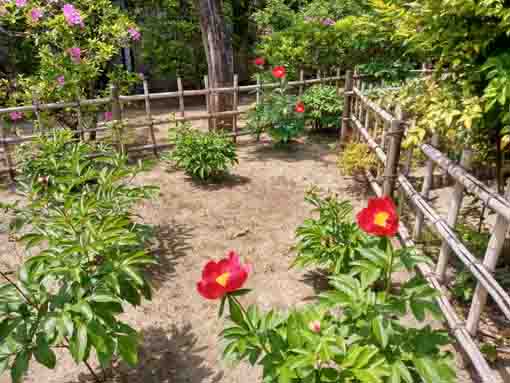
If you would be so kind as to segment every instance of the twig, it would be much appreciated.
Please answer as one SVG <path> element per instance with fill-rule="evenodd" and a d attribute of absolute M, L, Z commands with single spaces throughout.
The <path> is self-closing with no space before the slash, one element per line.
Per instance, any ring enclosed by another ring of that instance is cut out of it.
<path fill-rule="evenodd" d="M 39 308 L 37 305 L 32 302 L 24 292 L 20 289 L 18 285 L 9 278 L 4 272 L 0 271 L 0 275 L 10 284 L 18 291 L 29 304 L 38 310 Z"/>

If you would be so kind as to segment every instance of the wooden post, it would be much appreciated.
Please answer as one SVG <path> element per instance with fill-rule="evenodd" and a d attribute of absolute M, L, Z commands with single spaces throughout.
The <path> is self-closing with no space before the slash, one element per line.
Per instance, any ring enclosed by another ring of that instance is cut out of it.
<path fill-rule="evenodd" d="M 239 94 L 238 79 L 238 75 L 234 73 L 233 84 L 233 111 L 236 112 L 238 111 L 238 102 Z M 237 114 L 233 114 L 233 126 L 234 142 L 237 142 L 237 126 L 238 118 Z"/>
<path fill-rule="evenodd" d="M 304 88 L 304 70 L 302 69 L 300 69 L 299 75 L 299 79 L 300 83 L 298 93 L 298 94 L 300 98 L 303 94 Z"/>
<path fill-rule="evenodd" d="M 403 216 L 404 203 L 405 193 L 400 186 L 397 191 L 397 211 L 399 216 Z M 396 109 L 396 116 L 401 122 L 400 127 L 402 130 L 402 137 L 404 136 L 405 128 L 404 122 L 408 120 L 409 114 L 402 110 L 400 106 Z M 410 159 L 412 159 L 412 150 L 406 150 L 406 155 L 403 172 L 404 176 L 408 176 L 410 170 L 411 164 Z"/>
<path fill-rule="evenodd" d="M 383 195 L 386 196 L 393 197 L 396 181 L 398 174 L 398 167 L 400 156 L 402 136 L 403 136 L 403 126 L 400 120 L 395 119 L 390 122 L 390 144 L 386 163 L 384 172 L 383 191 Z"/>
<path fill-rule="evenodd" d="M 43 132 L 44 127 L 43 126 L 42 120 L 40 114 L 39 101 L 38 97 L 34 92 L 32 99 L 33 99 L 34 113 L 35 113 L 38 124 L 39 131 L 42 132 Z"/>
<path fill-rule="evenodd" d="M 83 141 L 85 141 L 85 136 L 83 120 L 81 110 L 81 106 L 79 96 L 77 99 L 77 105 L 78 103 L 77 110 L 77 117 L 78 125 L 77 123 L 78 129 L 78 130 L 80 133 L 80 139 Z"/>
<path fill-rule="evenodd" d="M 1 141 L 4 152 L 5 159 L 7 167 L 8 167 L 9 177 L 12 183 L 15 179 L 15 171 L 13 166 L 13 162 L 10 154 L 10 150 L 9 146 L 7 142 L 7 137 L 6 128 L 4 124 L 0 118 L 0 125 Z"/>
<path fill-rule="evenodd" d="M 146 115 L 149 125 L 149 129 L 153 145 L 153 152 L 156 157 L 158 157 L 157 143 L 155 135 L 154 127 L 154 123 L 152 117 L 150 103 L 149 89 L 148 82 L 145 76 L 142 75 L 144 93 L 145 107 L 146 111 Z"/>
<path fill-rule="evenodd" d="M 483 264 L 486 268 L 486 269 L 492 273 L 495 271 L 497 263 L 505 242 L 506 234 L 510 226 L 510 222 L 505 217 L 500 214 L 498 214 L 494 228 L 484 257 Z M 485 307 L 488 294 L 487 290 L 478 282 L 473 298 L 470 309 L 466 325 L 467 329 L 472 336 L 476 336 L 478 329 L 480 316 Z M 505 197 L 508 201 L 510 198 L 510 180 L 506 185 Z"/>
<path fill-rule="evenodd" d="M 119 96 L 119 88 L 115 85 L 111 85 L 112 109 L 112 118 L 115 123 L 115 131 L 117 135 L 118 144 L 118 148 L 123 155 L 125 152 L 124 144 L 122 140 L 122 114 L 120 101 Z"/>
<path fill-rule="evenodd" d="M 260 74 L 257 74 L 256 81 L 257 79 L 256 97 L 256 105 L 259 105 L 261 102 L 261 93 L 262 89 L 261 83 Z M 301 91 L 300 96 L 302 92 L 302 88 Z"/>
<path fill-rule="evenodd" d="M 209 117 L 208 118 L 208 130 L 211 131 L 213 130 L 211 114 L 211 99 L 210 101 L 211 96 L 210 92 L 208 76 L 206 74 L 204 77 L 204 85 L 207 92 L 205 96 L 206 104 L 206 110 Z M 258 99 L 259 97 L 258 89 L 257 89 L 257 104 L 259 101 Z M 257 80 L 258 84 L 260 83 L 260 79 L 257 75 Z"/>
<path fill-rule="evenodd" d="M 179 107 L 180 117 L 185 117 L 184 100 L 184 92 L 183 87 L 182 80 L 179 76 L 177 79 L 178 90 L 179 94 Z"/>
<path fill-rule="evenodd" d="M 351 112 L 350 108 L 351 104 L 353 84 L 353 73 L 351 70 L 347 70 L 345 75 L 344 96 L 344 106 L 342 118 L 342 124 L 340 132 L 340 144 L 343 144 L 345 140 L 347 133 L 348 128 L 349 130 L 351 117 Z"/>
<path fill-rule="evenodd" d="M 464 193 L 464 187 L 461 182 L 456 182 L 454 188 L 453 194 L 448 212 L 447 223 L 454 230 L 461 207 Z M 451 250 L 447 241 L 443 240 L 440 252 L 436 269 L 436 273 L 439 280 L 443 280 L 444 278 Z M 473 155 L 473 151 L 467 148 L 463 150 L 460 164 L 464 169 L 468 170 L 470 169 Z"/>
<path fill-rule="evenodd" d="M 336 75 L 337 79 L 335 81 L 336 92 L 337 96 L 340 96 L 340 80 L 338 79 L 340 76 L 341 72 L 340 68 L 337 68 L 336 71 Z"/>
<path fill-rule="evenodd" d="M 433 160 L 427 158 L 426 165 L 426 173 L 424 177 L 424 181 L 422 187 L 421 195 L 424 200 L 428 201 L 430 192 L 433 182 L 433 176 L 435 164 Z M 414 228 L 413 237 L 416 241 L 421 237 L 422 229 L 423 229 L 424 217 L 423 213 L 419 209 L 416 213 L 416 218 Z M 439 136 L 436 132 L 432 137 L 431 141 L 431 145 L 437 148 L 439 145 Z"/>
<path fill-rule="evenodd" d="M 320 80 L 320 84 L 324 83 L 322 82 L 321 71 L 319 68 L 317 71 L 317 79 Z"/>

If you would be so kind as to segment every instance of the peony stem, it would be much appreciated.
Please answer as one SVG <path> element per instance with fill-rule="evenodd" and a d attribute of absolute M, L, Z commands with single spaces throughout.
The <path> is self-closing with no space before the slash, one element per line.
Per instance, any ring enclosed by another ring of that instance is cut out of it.
<path fill-rule="evenodd" d="M 394 256 L 393 250 L 391 246 L 391 241 L 388 237 L 384 237 L 384 239 L 386 243 L 386 251 L 387 255 L 389 252 L 389 257 L 388 268 L 386 278 L 386 295 L 389 295 L 391 289 L 392 279 L 392 270 L 393 266 Z"/>
<path fill-rule="evenodd" d="M 263 350 L 266 354 L 270 354 L 271 353 L 265 344 L 260 338 L 257 330 L 253 323 L 251 321 L 249 317 L 247 312 L 244 307 L 235 296 L 230 296 L 230 300 L 231 299 L 236 302 L 238 306 L 239 306 L 244 317 L 248 325 L 256 337 L 259 342 L 259 343 Z"/>

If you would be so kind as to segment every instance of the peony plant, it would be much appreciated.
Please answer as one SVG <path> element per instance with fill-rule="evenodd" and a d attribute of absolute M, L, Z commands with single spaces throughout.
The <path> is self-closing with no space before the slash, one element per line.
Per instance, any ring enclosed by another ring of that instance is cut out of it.
<path fill-rule="evenodd" d="M 278 86 L 270 92 L 266 91 L 262 87 L 262 101 L 248 116 L 248 125 L 253 131 L 259 135 L 265 130 L 277 144 L 286 144 L 303 133 L 305 125 L 304 115 L 306 110 L 305 104 L 294 95 L 289 94 L 287 83 L 287 69 L 283 66 L 274 66 L 271 71 L 272 80 L 278 81 Z M 265 58 L 257 58 L 254 62 L 259 69 L 263 69 L 265 62 Z M 257 76 L 261 77 L 260 72 Z"/>
<path fill-rule="evenodd" d="M 384 291 L 378 290 L 377 286 L 360 277 L 359 273 L 343 272 L 331 277 L 331 290 L 320 295 L 318 302 L 283 312 L 273 310 L 263 313 L 255 304 L 245 308 L 238 298 L 250 291 L 243 288 L 252 266 L 242 265 L 237 254 L 231 251 L 227 258 L 220 261 L 207 263 L 203 271 L 202 279 L 197 285 L 198 292 L 207 299 L 221 299 L 219 317 L 223 315 L 225 304 L 228 303 L 230 324 L 220 335 L 226 344 L 223 355 L 226 359 L 236 361 L 246 360 L 252 365 L 262 365 L 263 382 L 306 383 L 347 382 L 357 383 L 416 382 L 430 383 L 437 382 L 454 383 L 456 379 L 450 355 L 442 347 L 449 343 L 449 336 L 445 331 L 432 329 L 429 325 L 413 327 L 399 320 L 410 311 L 419 322 L 424 321 L 427 312 L 439 318 L 441 314 L 434 301 L 437 292 L 422 278 L 417 276 L 397 288 L 389 283 Z M 393 254 L 399 252 L 391 247 L 391 239 L 398 231 L 399 219 L 393 202 L 390 198 L 370 199 L 368 206 L 357 214 L 357 224 L 361 232 L 375 240 L 366 242 L 366 251 L 380 250 L 382 244 L 386 245 L 386 251 Z M 379 276 L 383 281 L 388 277 L 383 267 Z"/>

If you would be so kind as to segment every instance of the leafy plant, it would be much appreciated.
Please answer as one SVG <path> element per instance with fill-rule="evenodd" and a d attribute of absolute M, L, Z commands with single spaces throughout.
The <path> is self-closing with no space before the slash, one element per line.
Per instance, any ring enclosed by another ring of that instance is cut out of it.
<path fill-rule="evenodd" d="M 366 170 L 373 170 L 377 165 L 377 160 L 374 154 L 366 144 L 362 143 L 348 142 L 338 157 L 338 165 L 342 170 L 344 174 L 352 176 L 362 173 Z"/>
<path fill-rule="evenodd" d="M 185 127 L 178 130 L 174 140 L 175 144 L 175 148 L 167 158 L 174 162 L 179 167 L 184 169 L 186 173 L 192 177 L 205 181 L 217 180 L 227 172 L 230 167 L 238 163 L 235 143 L 231 139 L 220 133 L 214 132 L 210 132 L 204 133 L 189 127 Z"/>
<path fill-rule="evenodd" d="M 271 92 L 263 91 L 262 102 L 256 106 L 256 108 L 249 113 L 247 119 L 247 124 L 250 129 L 259 136 L 265 130 L 277 144 L 286 144 L 304 132 L 305 123 L 304 114 L 306 110 L 306 105 L 301 104 L 296 96 L 288 94 L 288 87 L 285 78 L 285 68 L 281 67 L 276 68 L 283 68 L 283 76 L 280 80 L 279 86 L 272 90 Z M 297 105 L 301 105 L 303 109 L 298 109 Z"/>
<path fill-rule="evenodd" d="M 302 101 L 307 107 L 305 115 L 306 119 L 312 120 L 313 124 L 316 128 L 320 128 L 333 126 L 338 129 L 341 123 L 341 116 L 343 109 L 343 98 L 338 95 L 336 87 L 328 85 L 316 85 L 307 89 L 302 96 Z"/>
<path fill-rule="evenodd" d="M 33 146 L 35 157 L 25 156 L 21 157 L 21 172 L 19 190 L 26 198 L 23 204 L 1 205 L 5 210 L 13 215 L 11 228 L 20 242 L 25 244 L 26 253 L 24 262 L 13 277 L 0 270 L 6 283 L 0 286 L 0 372 L 9 368 L 13 382 L 20 382 L 33 359 L 49 368 L 55 368 L 57 361 L 54 349 L 61 348 L 69 350 L 76 363 L 84 363 L 95 376 L 87 361 L 94 352 L 102 367 L 107 367 L 117 355 L 131 366 L 137 363 L 137 346 L 139 338 L 135 330 L 119 318 L 125 304 L 139 305 L 143 298 L 151 298 L 150 286 L 143 272 L 144 266 L 155 263 L 155 259 L 145 251 L 145 245 L 152 235 L 150 227 L 134 222 L 130 208 L 139 200 L 153 195 L 155 188 L 143 186 L 131 186 L 125 179 L 136 175 L 137 169 L 128 166 L 126 156 L 108 152 L 96 157 L 92 156 L 93 148 L 87 144 L 73 142 L 71 131 L 63 130 L 39 137 Z"/>

